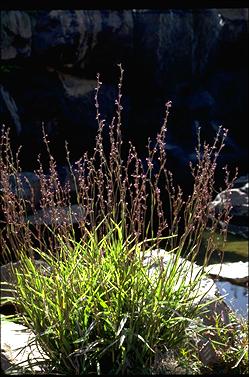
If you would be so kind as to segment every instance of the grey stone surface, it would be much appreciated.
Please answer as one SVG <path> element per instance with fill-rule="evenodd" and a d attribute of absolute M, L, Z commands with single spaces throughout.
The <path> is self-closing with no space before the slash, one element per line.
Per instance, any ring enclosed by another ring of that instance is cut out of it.
<path fill-rule="evenodd" d="M 248 228 L 249 212 L 249 190 L 248 175 L 239 177 L 235 182 L 233 189 L 227 191 L 223 191 L 217 195 L 215 199 L 212 201 L 211 206 L 217 212 L 222 209 L 227 203 L 231 203 L 232 207 L 230 214 L 232 217 L 229 224 L 228 228 L 228 232 L 236 235 L 241 236 L 248 238 L 248 234 L 249 226 Z"/>
<path fill-rule="evenodd" d="M 18 373 L 22 374 L 24 371 L 36 373 L 43 371 L 42 367 L 38 365 L 31 365 L 40 361 L 45 361 L 49 358 L 38 347 L 34 342 L 35 335 L 25 326 L 7 320 L 5 316 L 1 315 L 1 367 L 5 374 L 6 373 L 12 374 L 11 371 L 15 371 L 14 375 Z"/>
<path fill-rule="evenodd" d="M 249 310 L 249 291 L 248 286 L 239 284 L 235 284 L 230 281 L 224 280 L 218 279 L 220 280 L 216 280 L 216 286 L 217 286 L 219 290 L 221 295 L 223 295 L 223 299 L 232 310 L 236 313 L 236 317 L 241 318 L 245 319 L 243 320 L 248 320 Z"/>
<path fill-rule="evenodd" d="M 175 253 L 169 253 L 163 249 L 154 249 L 156 250 L 151 250 L 145 253 L 144 258 L 144 265 L 149 265 L 150 276 L 156 275 L 159 266 L 163 264 L 165 268 L 170 265 L 168 272 L 170 273 L 171 268 L 176 264 L 178 272 L 178 278 L 177 282 L 174 287 L 176 291 L 181 285 L 182 281 L 186 284 L 193 282 L 201 276 L 200 282 L 193 290 L 193 294 L 196 294 L 198 291 L 198 296 L 193 301 L 193 303 L 200 303 L 200 297 L 203 302 L 216 298 L 218 292 L 213 279 L 209 278 L 206 274 L 204 268 L 183 258 L 179 257 L 177 260 Z"/>
<path fill-rule="evenodd" d="M 217 300 L 217 298 L 221 296 L 214 281 L 207 276 L 203 276 L 199 284 L 196 285 L 192 290 L 193 298 L 197 293 L 197 297 L 193 301 L 193 305 L 200 304 L 198 303 L 206 304 L 204 312 L 200 314 L 198 320 L 202 322 L 203 325 L 210 326 L 215 326 L 216 316 L 219 315 L 224 326 L 230 324 L 229 314 L 231 310 L 227 304 L 221 299 Z M 166 269 L 169 263 L 173 266 L 176 262 L 180 272 L 179 275 L 178 282 L 175 286 L 176 291 L 179 286 L 180 286 L 183 280 L 186 284 L 192 281 L 204 272 L 204 269 L 196 264 L 179 257 L 178 263 L 174 254 L 168 253 L 162 249 L 156 249 L 148 252 L 145 256 L 145 265 L 151 265 L 150 271 L 152 276 L 156 274 L 158 266 L 164 265 Z M 193 340 L 197 347 L 200 358 L 204 365 L 209 366 L 219 363 L 220 359 L 213 346 L 211 340 L 219 341 L 219 337 L 207 331 L 207 334 L 203 336 L 194 335 Z"/>
<path fill-rule="evenodd" d="M 217 195 L 217 196 L 213 202 L 214 207 L 218 209 L 223 207 L 227 199 L 231 200 L 232 206 L 233 207 L 231 213 L 231 215 L 236 216 L 241 216 L 248 217 L 248 195 L 249 183 L 246 183 L 246 184 L 239 188 L 230 189 L 228 194 L 224 192 L 221 193 Z"/>
<path fill-rule="evenodd" d="M 217 264 L 212 264 L 207 267 L 206 271 L 207 271 L 209 275 L 213 276 L 217 276 L 225 280 L 231 281 L 232 283 L 239 284 L 243 284 L 248 283 L 249 279 L 249 263 L 240 261 L 238 262 L 229 263 Z"/>

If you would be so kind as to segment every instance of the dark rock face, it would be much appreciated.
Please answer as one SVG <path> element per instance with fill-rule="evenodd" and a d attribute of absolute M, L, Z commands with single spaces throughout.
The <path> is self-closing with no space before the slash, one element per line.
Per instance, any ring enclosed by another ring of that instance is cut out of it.
<path fill-rule="evenodd" d="M 21 125 L 18 110 L 15 102 L 8 91 L 1 85 L 0 86 L 0 95 L 1 109 L 2 117 L 6 120 L 7 124 L 13 124 L 14 129 L 16 134 L 19 135 L 21 132 Z"/>
<path fill-rule="evenodd" d="M 14 59 L 20 57 L 29 57 L 31 53 L 32 32 L 31 21 L 30 17 L 26 12 L 18 11 L 1 11 L 1 59 Z"/>
<path fill-rule="evenodd" d="M 188 177 L 187 172 L 189 159 L 193 159 L 196 142 L 196 126 L 202 126 L 202 136 L 210 142 L 220 124 L 229 129 L 229 138 L 221 162 L 240 167 L 241 175 L 247 172 L 247 132 L 248 113 L 247 109 L 248 95 L 248 14 L 243 10 L 215 9 L 175 10 L 169 9 L 164 11 L 144 10 L 125 10 L 119 11 L 97 10 L 6 11 L 1 11 L 1 71 L 2 75 L 0 121 L 12 128 L 13 140 L 24 145 L 21 157 L 25 171 L 35 168 L 35 155 L 44 151 L 41 128 L 42 121 L 51 141 L 51 148 L 61 165 L 65 163 L 64 140 L 68 140 L 73 160 L 79 158 L 82 152 L 93 147 L 97 126 L 94 100 L 97 72 L 101 73 L 100 111 L 108 124 L 114 114 L 119 72 L 117 64 L 121 62 L 124 69 L 123 104 L 123 128 L 125 136 L 136 144 L 140 153 L 144 152 L 148 136 L 155 137 L 164 117 L 164 104 L 170 98 L 173 102 L 168 128 L 168 143 L 169 167 L 179 177 L 179 182 L 184 184 Z"/>

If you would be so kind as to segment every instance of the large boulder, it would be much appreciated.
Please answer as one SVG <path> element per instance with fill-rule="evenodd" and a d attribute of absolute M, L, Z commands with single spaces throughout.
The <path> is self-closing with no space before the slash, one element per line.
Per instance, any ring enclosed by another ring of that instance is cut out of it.
<path fill-rule="evenodd" d="M 227 203 L 231 201 L 232 206 L 231 213 L 232 219 L 231 219 L 228 227 L 228 231 L 233 234 L 247 238 L 248 238 L 248 229 L 249 205 L 248 198 L 249 190 L 248 175 L 237 178 L 235 182 L 234 188 L 228 191 L 223 191 L 216 196 L 211 205 L 217 212 L 221 210 Z"/>

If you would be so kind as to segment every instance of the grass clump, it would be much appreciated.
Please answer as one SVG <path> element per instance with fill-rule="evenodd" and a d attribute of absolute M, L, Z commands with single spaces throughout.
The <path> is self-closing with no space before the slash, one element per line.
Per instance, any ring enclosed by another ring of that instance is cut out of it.
<path fill-rule="evenodd" d="M 32 328 L 37 335 L 38 341 L 49 357 L 55 370 L 62 372 L 80 374 L 88 373 L 135 374 L 150 368 L 153 362 L 155 351 L 165 345 L 175 347 L 186 337 L 185 330 L 191 320 L 195 318 L 201 306 L 193 306 L 193 300 L 198 294 L 196 289 L 197 279 L 191 282 L 182 280 L 178 288 L 174 289 L 180 279 L 176 261 L 166 268 L 162 265 L 156 274 L 151 274 L 151 265 L 143 263 L 144 243 L 133 244 L 132 239 L 123 239 L 122 226 L 113 222 L 107 234 L 98 240 L 97 229 L 88 233 L 88 240 L 77 242 L 71 239 L 58 238 L 60 248 L 57 255 L 51 250 L 47 250 L 46 254 L 37 250 L 42 260 L 46 262 L 50 270 L 49 274 L 40 274 L 33 261 L 25 255 L 21 255 L 21 267 L 17 272 L 17 301 L 21 312 L 23 311 L 28 326 Z"/>
<path fill-rule="evenodd" d="M 225 242 L 231 206 L 228 200 L 216 216 L 210 203 L 214 194 L 214 178 L 218 157 L 223 147 L 227 131 L 220 128 L 212 145 L 199 142 L 196 150 L 197 164 L 190 167 L 193 178 L 193 192 L 185 200 L 181 187 L 175 186 L 172 174 L 167 168 L 165 141 L 170 102 L 166 103 L 165 119 L 155 141 L 148 140 L 147 156 L 144 161 L 140 159 L 134 146 L 130 143 L 125 154 L 121 132 L 122 88 L 123 71 L 120 65 L 121 74 L 116 103 L 116 113 L 111 122 L 107 140 L 104 136 L 105 121 L 100 115 L 98 97 L 101 83 L 98 75 L 95 100 L 98 129 L 95 148 L 92 154 L 86 153 L 72 165 L 70 158 L 70 153 L 66 145 L 69 178 L 65 183 L 60 180 L 56 162 L 50 151 L 48 140 L 44 130 L 44 139 L 49 158 L 49 169 L 45 170 L 40 157 L 38 157 L 38 168 L 35 173 L 39 181 L 39 204 L 35 197 L 35 191 L 28 179 L 22 178 L 18 152 L 14 156 L 11 150 L 8 131 L 3 130 L 0 146 L 1 195 L 3 216 L 1 234 L 3 249 L 2 258 L 6 261 L 19 260 L 20 264 L 15 272 L 17 280 L 14 301 L 18 309 L 18 318 L 35 332 L 38 344 L 49 357 L 51 362 L 46 361 L 46 371 L 70 374 L 102 373 L 123 374 L 151 373 L 157 354 L 170 349 L 182 349 L 182 356 L 194 339 L 189 328 L 197 333 L 204 331 L 201 316 L 206 307 L 199 289 L 201 280 L 205 276 L 204 269 L 216 247 L 215 242 L 217 230 Z M 210 230 L 202 267 L 194 274 L 194 263 L 199 253 L 205 230 L 209 224 Z M 162 246 L 169 260 L 157 259 L 156 268 L 152 259 L 145 263 L 147 255 Z M 225 185 L 228 194 L 234 182 L 225 168 Z M 42 260 L 48 266 L 41 269 L 36 269 L 36 259 Z M 30 194 L 28 199 L 24 188 L 29 189 Z M 219 228 L 221 220 L 224 227 Z"/>

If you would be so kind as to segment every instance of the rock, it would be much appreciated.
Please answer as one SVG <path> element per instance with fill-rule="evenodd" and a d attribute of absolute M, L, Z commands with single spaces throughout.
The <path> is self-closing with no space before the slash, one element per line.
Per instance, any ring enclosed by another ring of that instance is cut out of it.
<path fill-rule="evenodd" d="M 238 178 L 236 180 L 234 184 L 234 188 L 240 188 L 245 186 L 249 181 L 249 175 L 247 174 L 248 175 L 241 176 Z"/>
<path fill-rule="evenodd" d="M 132 44 L 132 33 L 133 25 L 132 12 L 128 10 L 120 12 L 116 11 L 82 10 L 64 11 L 66 10 L 53 10 L 49 12 L 45 12 L 38 18 L 34 32 L 34 52 L 53 65 L 73 64 L 81 68 L 91 69 L 95 66 L 105 65 L 109 62 L 118 59 L 117 64 L 127 50 Z M 104 43 L 108 39 L 109 44 Z"/>
<path fill-rule="evenodd" d="M 146 65 L 141 66 L 142 70 L 146 70 L 149 80 L 154 79 L 154 85 L 161 89 L 165 84 L 169 87 L 188 80 L 189 75 L 201 75 L 206 70 L 211 52 L 218 40 L 220 32 L 222 28 L 219 23 L 218 12 L 215 10 L 203 10 L 199 12 L 195 12 L 182 10 L 175 10 L 169 9 L 163 12 L 151 11 L 139 11 L 135 13 L 134 21 L 136 28 L 136 51 L 139 61 L 147 61 Z M 198 29 L 198 33 L 194 32 Z"/>
<path fill-rule="evenodd" d="M 232 218 L 230 221 L 228 228 L 228 232 L 241 236 L 248 238 L 248 227 L 249 207 L 248 194 L 249 190 L 248 175 L 238 178 L 235 182 L 235 187 L 228 192 L 224 191 L 217 195 L 215 199 L 212 201 L 211 206 L 213 208 L 217 211 L 221 210 L 227 202 L 227 201 L 231 201 L 232 207 L 230 214 L 231 214 Z"/>
<path fill-rule="evenodd" d="M 179 278 L 175 288 L 177 290 L 181 284 L 183 279 L 186 284 L 192 281 L 204 272 L 203 267 L 202 267 L 183 258 L 179 257 L 178 263 L 176 260 L 176 255 L 173 253 L 169 253 L 163 249 L 156 249 L 154 250 L 150 250 L 143 255 L 144 259 L 144 265 L 150 265 L 150 275 L 152 276 L 156 273 L 158 266 L 162 262 L 166 267 L 169 263 L 173 266 L 176 262 L 179 267 Z M 197 298 L 194 299 L 194 303 L 200 301 L 200 296 L 205 294 L 204 300 L 207 301 L 210 299 L 214 299 L 217 293 L 217 289 L 213 280 L 206 277 L 202 279 L 199 286 L 198 284 L 198 290 L 200 294 Z"/>
<path fill-rule="evenodd" d="M 64 89 L 67 96 L 76 98 L 78 97 L 82 98 L 81 97 L 90 92 L 94 91 L 94 90 L 96 86 L 96 80 L 88 80 L 84 78 L 80 78 L 76 76 L 64 73 L 64 72 L 57 71 L 58 77 L 62 84 Z"/>
<path fill-rule="evenodd" d="M 248 9 L 246 8 L 220 8 L 222 9 L 218 9 L 220 13 L 221 17 L 225 18 L 223 19 L 234 20 L 239 20 L 248 21 Z"/>
<path fill-rule="evenodd" d="M 240 262 L 229 263 L 217 264 L 212 264 L 207 267 L 206 270 L 210 276 L 219 277 L 217 278 L 223 279 L 235 284 L 243 284 L 248 283 L 249 279 L 249 263 L 240 261 Z"/>
<path fill-rule="evenodd" d="M 234 235 L 236 235 L 243 238 L 248 239 L 248 226 L 239 225 L 235 225 L 231 223 L 229 223 L 228 230 L 228 232 Z"/>
<path fill-rule="evenodd" d="M 201 303 L 206 303 L 205 310 L 200 316 L 202 323 L 206 326 L 214 326 L 216 322 L 216 316 L 219 315 L 223 325 L 227 325 L 230 323 L 229 314 L 231 310 L 224 300 L 216 300 L 220 295 L 216 285 L 212 279 L 206 277 L 201 279 L 200 283 L 193 289 L 193 293 L 198 295 L 193 301 L 193 305 Z M 203 364 L 210 367 L 220 362 L 220 357 L 215 351 L 215 349 L 211 341 L 219 341 L 219 335 L 215 332 L 206 331 L 200 336 L 195 336 L 193 340 L 197 346 L 200 358 L 202 360 Z M 169 253 L 162 249 L 157 249 L 155 250 L 150 250 L 144 254 L 144 265 L 151 265 L 150 270 L 151 277 L 156 273 L 157 267 L 163 263 L 166 268 L 169 262 L 173 266 L 176 262 L 175 254 Z M 181 285 L 183 278 L 186 283 L 195 280 L 193 279 L 203 272 L 203 267 L 197 265 L 180 257 L 177 264 L 179 271 L 179 278 L 178 282 L 175 286 L 175 290 Z"/>
<path fill-rule="evenodd" d="M 0 102 L 1 104 L 0 109 L 1 123 L 7 125 L 5 126 L 14 128 L 15 133 L 16 135 L 20 135 L 22 128 L 20 119 L 18 109 L 15 102 L 13 98 L 7 90 L 1 85 L 0 86 Z"/>
<path fill-rule="evenodd" d="M 51 73 L 46 70 L 40 70 L 33 76 L 27 76 L 28 73 L 23 73 L 22 77 L 17 77 L 14 73 L 11 82 L 18 80 L 21 88 L 21 92 L 14 89 L 14 96 L 19 109 L 18 114 L 22 113 L 21 132 L 16 140 L 22 145 L 21 159 L 25 166 L 24 170 L 30 171 L 36 169 L 37 165 L 37 157 L 40 153 L 47 164 L 47 153 L 44 145 L 42 131 L 42 123 L 49 139 L 51 152 L 60 165 L 66 165 L 65 152 L 65 140 L 69 145 L 72 160 L 74 161 L 80 158 L 84 152 L 94 147 L 96 133 L 98 125 L 96 118 L 95 97 L 96 77 L 89 79 L 79 77 L 59 70 L 55 70 Z M 117 96 L 117 84 L 102 83 L 99 95 L 99 101 L 101 116 L 106 119 L 107 126 L 105 132 L 115 112 L 115 100 Z M 130 97 L 124 94 L 122 98 L 122 105 L 124 109 L 123 122 L 123 128 L 127 127 L 127 118 L 129 114 L 130 102 Z M 15 114 L 14 113 L 9 115 L 13 118 Z"/>
<path fill-rule="evenodd" d="M 199 356 L 202 362 L 206 366 L 211 367 L 218 364 L 222 361 L 220 355 L 218 355 L 212 342 L 217 342 L 222 341 L 216 331 L 212 331 L 207 330 L 203 332 L 201 336 L 197 337 L 196 341 L 197 349 L 198 347 Z M 231 311 L 228 306 L 224 300 L 220 301 L 213 302 L 208 305 L 208 309 L 207 313 L 203 317 L 203 324 L 209 327 L 209 326 L 215 328 L 216 320 L 218 318 L 221 320 L 220 325 L 225 326 L 230 324 L 229 314 Z"/>
<path fill-rule="evenodd" d="M 26 12 L 17 10 L 13 10 L 9 11 L 1 11 L 1 30 L 2 34 L 1 43 L 1 60 L 9 59 L 7 60 L 13 59 L 17 57 L 27 57 L 31 55 L 32 31 L 30 18 Z"/>
<path fill-rule="evenodd" d="M 247 321 L 249 312 L 249 291 L 248 286 L 240 285 L 232 283 L 230 281 L 219 279 L 218 281 L 216 278 L 215 283 L 218 288 L 220 293 L 223 297 L 223 299 L 227 305 L 231 308 L 236 315 L 237 318 L 241 318 Z"/>
<path fill-rule="evenodd" d="M 36 365 L 38 361 L 45 363 L 47 362 L 48 358 L 45 353 L 40 350 L 34 342 L 35 335 L 26 327 L 22 325 L 7 320 L 5 316 L 1 315 L 1 369 L 4 373 L 9 374 L 9 373 L 14 374 L 28 372 L 38 373 L 43 371 L 42 366 Z"/>
<path fill-rule="evenodd" d="M 248 217 L 248 195 L 249 183 L 246 183 L 243 187 L 236 189 L 231 189 L 230 192 L 230 196 L 233 208 L 232 207 L 231 215 L 235 216 Z M 226 195 L 220 194 L 220 197 L 217 199 L 220 200 L 219 204 L 226 199 Z"/>
<path fill-rule="evenodd" d="M 115 11 L 85 10 L 52 10 L 48 11 L 35 11 L 31 12 L 11 11 L 2 12 L 1 15 L 4 33 L 3 38 L 4 42 L 1 59 L 6 60 L 21 56 L 25 54 L 45 61 L 47 65 L 71 67 L 76 65 L 83 67 L 93 64 L 106 64 L 106 61 L 115 56 L 118 63 L 126 50 L 129 49 L 132 42 L 133 19 L 131 10 Z M 107 37 L 109 39 L 110 33 L 112 38 L 108 46 L 105 42 Z M 22 50 L 15 45 L 19 37 L 19 44 L 22 44 Z"/>

